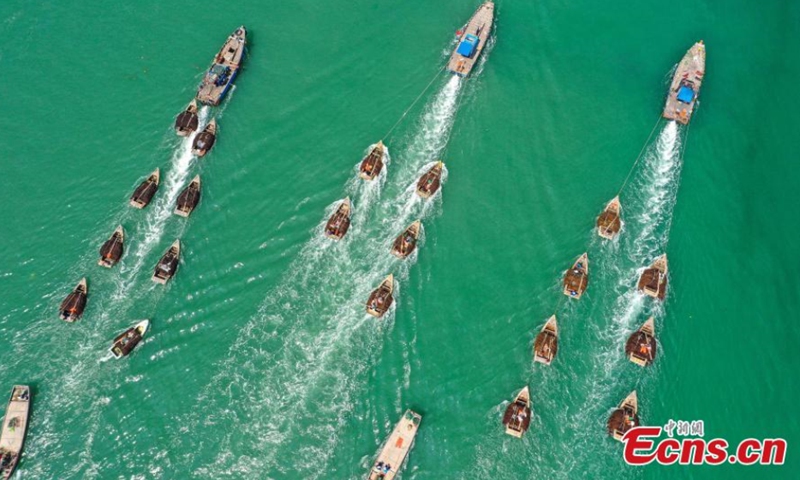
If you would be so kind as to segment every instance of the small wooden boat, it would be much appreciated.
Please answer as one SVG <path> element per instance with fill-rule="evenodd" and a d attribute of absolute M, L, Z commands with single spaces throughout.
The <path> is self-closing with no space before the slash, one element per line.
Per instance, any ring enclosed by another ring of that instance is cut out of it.
<path fill-rule="evenodd" d="M 494 2 L 488 1 L 481 5 L 463 29 L 458 32 L 459 38 L 458 44 L 452 54 L 448 64 L 448 70 L 454 74 L 465 78 L 470 73 L 487 43 L 492 28 L 494 9 Z"/>
<path fill-rule="evenodd" d="M 528 429 L 530 424 L 532 414 L 530 406 L 530 398 L 529 389 L 526 385 L 518 394 L 513 402 L 509 404 L 505 411 L 502 422 L 505 427 L 505 433 L 520 439 Z"/>
<path fill-rule="evenodd" d="M 192 153 L 199 157 L 205 156 L 211 149 L 214 145 L 217 132 L 217 127 L 216 120 L 212 119 L 200 133 L 194 138 L 192 146 Z"/>
<path fill-rule="evenodd" d="M 570 269 L 565 274 L 563 282 L 564 288 L 563 293 L 571 298 L 580 299 L 587 287 L 589 271 L 588 254 L 584 253 L 578 258 Z"/>
<path fill-rule="evenodd" d="M 136 208 L 142 209 L 149 204 L 159 187 L 160 175 L 160 171 L 157 167 L 148 177 L 147 179 L 140 184 L 134 192 L 130 199 L 130 205 Z"/>
<path fill-rule="evenodd" d="M 621 441 L 625 433 L 630 429 L 639 425 L 638 406 L 636 391 L 634 390 L 619 404 L 618 408 L 614 410 L 609 418 L 607 425 L 609 435 L 616 439 Z"/>
<path fill-rule="evenodd" d="M 416 220 L 402 233 L 394 241 L 390 252 L 397 257 L 403 259 L 409 256 L 415 250 L 420 232 L 421 224 L 421 220 Z"/>
<path fill-rule="evenodd" d="M 114 231 L 109 239 L 101 246 L 100 253 L 100 258 L 98 261 L 98 265 L 108 268 L 113 267 L 120 259 L 123 254 L 124 248 L 124 231 L 122 226 L 120 224 Z"/>
<path fill-rule="evenodd" d="M 184 217 L 188 217 L 196 207 L 200 199 L 201 193 L 201 185 L 200 176 L 196 175 L 189 184 L 179 195 L 176 202 L 175 214 Z"/>
<path fill-rule="evenodd" d="M 556 315 L 552 315 L 548 320 L 536 337 L 534 343 L 534 361 L 548 365 L 550 365 L 557 354 L 558 348 L 558 331 Z"/>
<path fill-rule="evenodd" d="M 638 290 L 642 291 L 645 295 L 662 300 L 665 298 L 667 287 L 667 279 L 668 267 L 666 254 L 663 254 L 654 260 L 652 264 L 644 270 L 640 277 L 638 284 Z"/>
<path fill-rule="evenodd" d="M 152 278 L 153 281 L 160 284 L 166 284 L 175 274 L 179 264 L 180 252 L 181 249 L 180 240 L 175 240 L 175 241 L 161 258 L 155 268 Z"/>
<path fill-rule="evenodd" d="M 372 180 L 378 176 L 383 166 L 383 157 L 385 149 L 383 142 L 379 141 L 371 150 L 370 152 L 362 161 L 359 168 L 359 176 L 365 180 Z"/>
<path fill-rule="evenodd" d="M 340 240 L 347 232 L 350 226 L 351 204 L 349 196 L 342 201 L 337 209 L 327 222 L 325 229 L 325 234 L 330 238 L 336 240 Z"/>
<path fill-rule="evenodd" d="M 0 434 L 0 478 L 7 480 L 11 478 L 17 465 L 24 446 L 28 427 L 30 413 L 31 393 L 29 386 L 23 385 L 14 385 L 5 413 Z"/>
<path fill-rule="evenodd" d="M 407 410 L 401 419 L 396 425 L 393 431 L 383 446 L 374 464 L 367 477 L 368 480 L 393 480 L 402 466 L 411 448 L 423 416 L 410 410 Z"/>
<path fill-rule="evenodd" d="M 114 339 L 111 347 L 109 350 L 116 359 L 117 359 L 127 356 L 141 341 L 149 327 L 149 320 L 146 319 L 139 322 L 134 326 L 128 329 L 119 335 Z"/>
<path fill-rule="evenodd" d="M 71 293 L 64 299 L 60 306 L 60 318 L 66 322 L 73 323 L 81 317 L 85 308 L 87 302 L 88 288 L 86 278 L 82 278 Z"/>
<path fill-rule="evenodd" d="M 706 51 L 704 43 L 700 40 L 691 47 L 680 61 L 671 82 L 663 112 L 663 118 L 675 120 L 683 124 L 687 124 L 692 115 L 704 76 L 705 70 Z"/>
<path fill-rule="evenodd" d="M 386 313 L 393 303 L 393 286 L 394 282 L 392 274 L 389 274 L 376 289 L 372 291 L 366 304 L 366 309 L 367 313 L 377 318 L 381 318 Z"/>
<path fill-rule="evenodd" d="M 206 73 L 198 89 L 196 99 L 205 104 L 214 106 L 219 104 L 231 87 L 240 69 L 246 45 L 246 28 L 241 26 L 229 36 Z"/>
<path fill-rule="evenodd" d="M 655 338 L 654 318 L 650 317 L 637 331 L 630 335 L 626 343 L 625 350 L 626 354 L 631 362 L 643 367 L 650 365 L 656 357 L 657 345 Z"/>
<path fill-rule="evenodd" d="M 597 219 L 596 223 L 598 235 L 604 238 L 611 240 L 618 234 L 622 226 L 621 217 L 621 204 L 618 196 L 612 199 L 606 206 L 604 210 Z"/>
<path fill-rule="evenodd" d="M 175 122 L 175 128 L 177 135 L 186 137 L 197 130 L 199 122 L 197 113 L 198 111 L 196 100 L 192 100 L 185 110 L 178 115 Z"/>
<path fill-rule="evenodd" d="M 430 197 L 437 192 L 440 187 L 442 174 L 444 165 L 442 161 L 438 161 L 434 166 L 429 169 L 426 173 L 422 175 L 418 181 L 416 190 L 418 195 L 423 198 L 426 199 Z"/>

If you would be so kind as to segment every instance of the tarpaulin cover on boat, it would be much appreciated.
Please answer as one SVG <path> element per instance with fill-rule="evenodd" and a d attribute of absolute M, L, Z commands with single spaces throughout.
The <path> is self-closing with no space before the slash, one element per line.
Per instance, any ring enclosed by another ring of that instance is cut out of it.
<path fill-rule="evenodd" d="M 682 86 L 679 91 L 677 98 L 680 101 L 684 103 L 691 103 L 694 98 L 694 93 L 693 89 L 687 86 Z"/>
<path fill-rule="evenodd" d="M 474 52 L 479 42 L 479 38 L 472 34 L 468 34 L 465 38 L 460 44 L 456 52 L 461 55 L 466 57 L 470 57 Z"/>

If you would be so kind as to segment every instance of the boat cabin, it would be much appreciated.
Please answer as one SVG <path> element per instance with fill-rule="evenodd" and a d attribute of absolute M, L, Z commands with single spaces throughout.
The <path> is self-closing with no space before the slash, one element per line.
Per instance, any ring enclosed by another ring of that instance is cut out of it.
<path fill-rule="evenodd" d="M 478 37 L 472 34 L 466 34 L 460 43 L 456 51 L 460 55 L 469 58 L 475 53 L 479 44 L 480 40 Z"/>

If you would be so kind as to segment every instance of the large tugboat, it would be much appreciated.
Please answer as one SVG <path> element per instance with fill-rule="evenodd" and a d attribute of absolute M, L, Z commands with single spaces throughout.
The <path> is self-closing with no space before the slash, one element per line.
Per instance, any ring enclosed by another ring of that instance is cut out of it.
<path fill-rule="evenodd" d="M 442 174 L 444 165 L 442 161 L 438 161 L 424 174 L 420 178 L 417 183 L 416 192 L 421 198 L 426 199 L 430 197 L 437 192 L 440 187 Z"/>
<path fill-rule="evenodd" d="M 211 149 L 214 145 L 216 137 L 217 129 L 216 119 L 212 119 L 206 126 L 201 133 L 200 133 L 194 138 L 192 146 L 192 153 L 199 157 L 205 156 Z"/>
<path fill-rule="evenodd" d="M 380 452 L 367 477 L 368 480 L 393 480 L 404 462 L 412 446 L 422 418 L 420 414 L 416 413 L 409 409 L 404 414 L 385 443 Z"/>
<path fill-rule="evenodd" d="M 149 320 L 145 319 L 125 331 L 114 339 L 112 345 L 109 350 L 116 359 L 117 359 L 127 356 L 141 341 L 149 327 Z"/>
<path fill-rule="evenodd" d="M 31 394 L 29 386 L 23 385 L 14 385 L 5 413 L 0 434 L 0 478 L 7 480 L 13 475 L 23 449 L 28 428 L 30 410 Z"/>
<path fill-rule="evenodd" d="M 214 106 L 219 104 L 229 90 L 239 71 L 246 44 L 246 30 L 244 26 L 240 26 L 234 33 L 230 35 L 220 51 L 216 56 L 211 66 L 205 75 L 195 98 L 201 103 Z"/>
<path fill-rule="evenodd" d="M 189 184 L 179 195 L 176 202 L 176 206 L 174 212 L 177 215 L 184 217 L 188 217 L 196 207 L 200 199 L 201 185 L 200 176 L 196 175 Z"/>
<path fill-rule="evenodd" d="M 570 298 L 580 299 L 587 287 L 588 283 L 589 266 L 587 253 L 583 253 L 575 262 L 571 268 L 565 274 L 563 282 L 564 288 L 562 292 Z"/>
<path fill-rule="evenodd" d="M 379 141 L 370 151 L 370 152 L 362 161 L 359 168 L 359 177 L 365 180 L 373 180 L 379 175 L 383 165 L 383 156 L 385 151 L 385 147 L 382 141 Z"/>
<path fill-rule="evenodd" d="M 72 323 L 78 320 L 82 315 L 87 302 L 88 288 L 86 278 L 82 278 L 71 293 L 62 301 L 59 311 L 61 319 L 69 323 Z"/>
<path fill-rule="evenodd" d="M 630 335 L 626 343 L 625 350 L 626 354 L 630 361 L 640 366 L 644 367 L 652 364 L 655 358 L 657 349 L 657 344 L 655 338 L 655 333 L 654 318 L 650 317 L 637 331 Z"/>
<path fill-rule="evenodd" d="M 196 100 L 192 100 L 185 110 L 178 115 L 175 122 L 175 130 L 177 135 L 185 137 L 196 131 L 198 127 L 199 123 L 197 103 Z"/>
<path fill-rule="evenodd" d="M 160 175 L 160 171 L 157 167 L 136 189 L 130 199 L 130 205 L 141 210 L 149 204 L 159 187 Z"/>
<path fill-rule="evenodd" d="M 526 385 L 518 394 L 513 402 L 509 404 L 505 411 L 502 422 L 505 427 L 505 433 L 520 439 L 528 429 L 530 424 L 532 412 L 530 406 L 530 398 L 529 389 Z"/>
<path fill-rule="evenodd" d="M 655 259 L 653 263 L 643 271 L 638 282 L 638 290 L 642 291 L 645 295 L 661 300 L 665 298 L 667 287 L 667 280 L 668 266 L 666 253 Z"/>
<path fill-rule="evenodd" d="M 620 230 L 622 225 L 621 218 L 621 204 L 618 196 L 612 199 L 606 206 L 604 210 L 597 219 L 596 223 L 598 235 L 609 240 L 613 240 Z"/>
<path fill-rule="evenodd" d="M 164 254 L 156 265 L 152 279 L 155 282 L 161 284 L 165 284 L 173 277 L 177 270 L 179 264 L 180 252 L 181 248 L 180 244 L 180 240 L 176 239 L 170 247 Z"/>
<path fill-rule="evenodd" d="M 325 233 L 329 238 L 336 240 L 340 240 L 347 232 L 350 226 L 351 203 L 349 197 L 347 197 L 342 201 L 337 209 L 326 224 Z"/>
<path fill-rule="evenodd" d="M 114 231 L 109 239 L 101 246 L 100 253 L 100 258 L 98 261 L 98 265 L 108 268 L 113 267 L 120 259 L 124 251 L 124 231 L 122 226 L 120 224 Z"/>
<path fill-rule="evenodd" d="M 377 318 L 381 318 L 386 313 L 393 303 L 393 290 L 394 282 L 393 275 L 389 274 L 376 289 L 371 292 L 366 304 L 366 309 L 367 313 Z"/>
<path fill-rule="evenodd" d="M 687 52 L 679 63 L 671 83 L 663 113 L 664 118 L 674 120 L 682 124 L 686 124 L 690 121 L 704 76 L 706 51 L 702 40 L 693 45 Z"/>
<path fill-rule="evenodd" d="M 392 254 L 401 259 L 404 259 L 410 255 L 415 250 L 420 232 L 421 222 L 420 220 L 416 220 L 403 232 L 394 240 L 391 250 Z"/>
<path fill-rule="evenodd" d="M 608 433 L 614 438 L 621 441 L 625 433 L 630 429 L 639 425 L 638 406 L 636 391 L 634 390 L 619 404 L 618 408 L 613 411 L 607 423 Z"/>
<path fill-rule="evenodd" d="M 558 331 L 556 315 L 552 315 L 548 320 L 536 337 L 534 343 L 534 361 L 548 365 L 550 365 L 557 354 L 558 348 Z"/>
<path fill-rule="evenodd" d="M 488 40 L 492 28 L 494 9 L 494 3 L 489 0 L 480 6 L 463 29 L 458 32 L 459 37 L 458 44 L 452 54 L 448 64 L 448 70 L 454 74 L 463 77 L 468 76 L 478 59 Z"/>

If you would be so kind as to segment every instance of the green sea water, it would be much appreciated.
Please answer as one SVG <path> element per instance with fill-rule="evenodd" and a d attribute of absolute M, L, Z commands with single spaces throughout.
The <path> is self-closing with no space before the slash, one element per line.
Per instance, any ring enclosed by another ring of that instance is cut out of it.
<path fill-rule="evenodd" d="M 800 424 L 795 401 L 800 394 L 798 245 L 800 216 L 797 212 L 800 4 L 789 1 L 497 1 L 495 30 L 473 77 L 463 80 L 437 74 L 454 46 L 454 34 L 478 6 L 472 1 L 230 2 L 0 2 L 0 107 L 0 167 L 3 189 L 0 242 L 0 393 L 21 382 L 33 386 L 34 400 L 26 447 L 16 479 L 362 478 L 402 412 L 410 407 L 424 416 L 402 479 L 633 478 L 797 478 Z M 606 416 L 633 388 L 638 391 L 642 423 L 661 426 L 669 420 L 704 420 L 708 439 L 785 438 L 789 443 L 785 466 L 626 466 L 621 445 L 605 435 Z M 234 91 L 220 107 L 201 111 L 204 122 L 215 116 L 221 129 L 214 151 L 198 161 L 171 129 L 224 38 L 243 22 L 249 29 L 249 51 Z M 671 70 L 688 48 L 702 37 L 709 53 L 699 108 L 688 128 L 658 120 Z M 654 366 L 642 370 L 623 358 L 623 340 L 650 315 L 655 315 L 660 354 Z M 662 306 L 633 292 L 638 270 L 664 251 L 670 256 L 669 293 Z M 618 242 L 601 242 L 592 229 L 596 215 L 618 191 L 644 145 L 644 152 L 621 193 L 625 225 Z M 503 434 L 501 414 L 518 389 L 530 384 L 535 418 L 522 441 Z M 550 368 L 531 362 L 533 336 L 552 313 L 559 315 L 559 354 Z M 585 250 L 590 256 L 591 282 L 581 301 L 570 301 L 559 292 L 562 272 Z M 142 317 L 153 323 L 145 342 L 126 360 L 108 360 L 109 340 Z M 364 314 L 365 298 L 388 272 L 397 278 L 396 307 L 380 321 Z M 370 145 L 383 137 L 392 159 L 379 180 L 368 185 L 356 179 L 356 165 Z M 84 317 L 72 326 L 57 319 L 58 302 L 86 275 L 91 293 Z M 438 157 L 448 166 L 441 194 L 424 204 L 409 189 L 417 176 Z M 175 238 L 183 240 L 183 258 L 177 276 L 164 288 L 149 281 L 152 266 Z M 333 244 L 320 234 L 326 218 L 345 195 L 354 203 L 353 225 L 344 240 Z M 423 242 L 405 263 L 388 255 L 389 241 L 417 217 L 424 221 Z M 119 223 L 126 228 L 128 243 L 122 262 L 110 271 L 96 266 L 97 249 Z M 170 214 L 176 194 L 197 173 L 203 178 L 202 202 L 188 220 Z M 153 204 L 141 212 L 127 206 L 128 195 L 157 166 L 163 182 Z M 430 87 L 387 138 L 385 134 L 434 77 Z"/>

